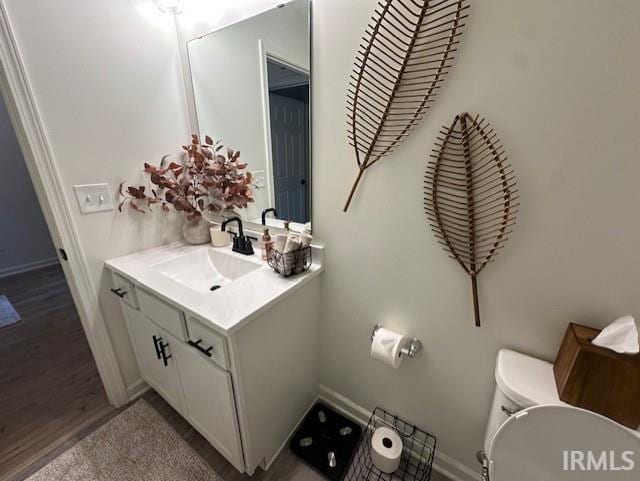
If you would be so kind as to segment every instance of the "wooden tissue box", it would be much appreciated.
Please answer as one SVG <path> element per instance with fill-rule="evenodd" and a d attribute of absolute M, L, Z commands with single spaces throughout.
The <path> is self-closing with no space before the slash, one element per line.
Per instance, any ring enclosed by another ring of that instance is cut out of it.
<path fill-rule="evenodd" d="M 632 355 L 619 354 L 611 350 L 593 345 L 591 341 L 599 334 L 599 330 L 571 323 L 568 327 L 554 364 L 554 373 L 559 396 L 562 401 L 575 406 L 595 412 L 610 418 L 627 427 L 637 429 L 640 424 L 640 354 Z"/>

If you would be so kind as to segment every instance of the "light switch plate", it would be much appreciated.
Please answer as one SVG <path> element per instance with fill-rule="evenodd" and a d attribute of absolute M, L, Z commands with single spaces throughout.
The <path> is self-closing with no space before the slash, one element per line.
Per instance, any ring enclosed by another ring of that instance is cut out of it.
<path fill-rule="evenodd" d="M 104 183 L 98 184 L 74 185 L 75 194 L 78 201 L 81 212 L 84 214 L 114 210 L 113 197 L 109 184 Z"/>
<path fill-rule="evenodd" d="M 265 177 L 265 171 L 260 170 L 258 171 L 252 171 L 253 179 L 253 183 L 256 188 L 261 189 L 259 188 L 264 188 L 266 184 Z"/>

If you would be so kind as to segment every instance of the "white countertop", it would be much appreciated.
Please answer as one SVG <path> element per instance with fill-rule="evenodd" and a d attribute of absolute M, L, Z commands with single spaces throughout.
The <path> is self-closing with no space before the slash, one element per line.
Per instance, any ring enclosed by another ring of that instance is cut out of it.
<path fill-rule="evenodd" d="M 202 293 L 188 287 L 162 274 L 151 267 L 167 260 L 187 254 L 200 249 L 213 249 L 210 245 L 192 246 L 181 241 L 106 261 L 106 267 L 119 274 L 171 304 L 184 311 L 187 316 L 194 316 L 213 329 L 227 336 L 231 335 L 262 312 L 296 290 L 322 272 L 323 247 L 313 245 L 313 263 L 307 272 L 286 278 L 273 271 L 261 258 L 260 250 L 256 248 L 254 256 L 246 256 L 232 252 L 231 247 L 215 248 L 226 254 L 244 259 L 250 258 L 262 264 L 259 268 L 212 292 Z"/>

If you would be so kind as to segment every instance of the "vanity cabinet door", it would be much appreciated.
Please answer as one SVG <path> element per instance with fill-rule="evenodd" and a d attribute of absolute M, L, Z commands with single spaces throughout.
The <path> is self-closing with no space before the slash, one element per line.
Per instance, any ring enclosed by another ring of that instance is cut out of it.
<path fill-rule="evenodd" d="M 185 404 L 185 416 L 194 427 L 239 471 L 244 472 L 244 465 L 233 388 L 230 374 L 207 361 L 192 347 L 182 343 L 175 346 L 174 351 L 184 392 Z"/>
<path fill-rule="evenodd" d="M 174 351 L 179 342 L 165 331 L 157 326 L 138 311 L 134 310 L 125 305 L 121 305 L 125 315 L 141 375 L 146 382 L 150 385 L 180 413 L 184 413 L 184 406 L 181 386 L 175 359 Z"/>

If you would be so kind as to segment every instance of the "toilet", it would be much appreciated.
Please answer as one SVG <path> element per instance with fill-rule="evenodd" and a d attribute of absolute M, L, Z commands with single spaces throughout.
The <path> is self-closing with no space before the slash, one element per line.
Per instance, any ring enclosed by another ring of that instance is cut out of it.
<path fill-rule="evenodd" d="M 635 481 L 640 480 L 640 432 L 629 429 L 601 415 L 563 403 L 558 397 L 552 364 L 514 351 L 503 349 L 498 353 L 495 370 L 496 386 L 485 435 L 484 450 L 478 454 L 483 466 L 482 480 L 501 481 Z"/>

